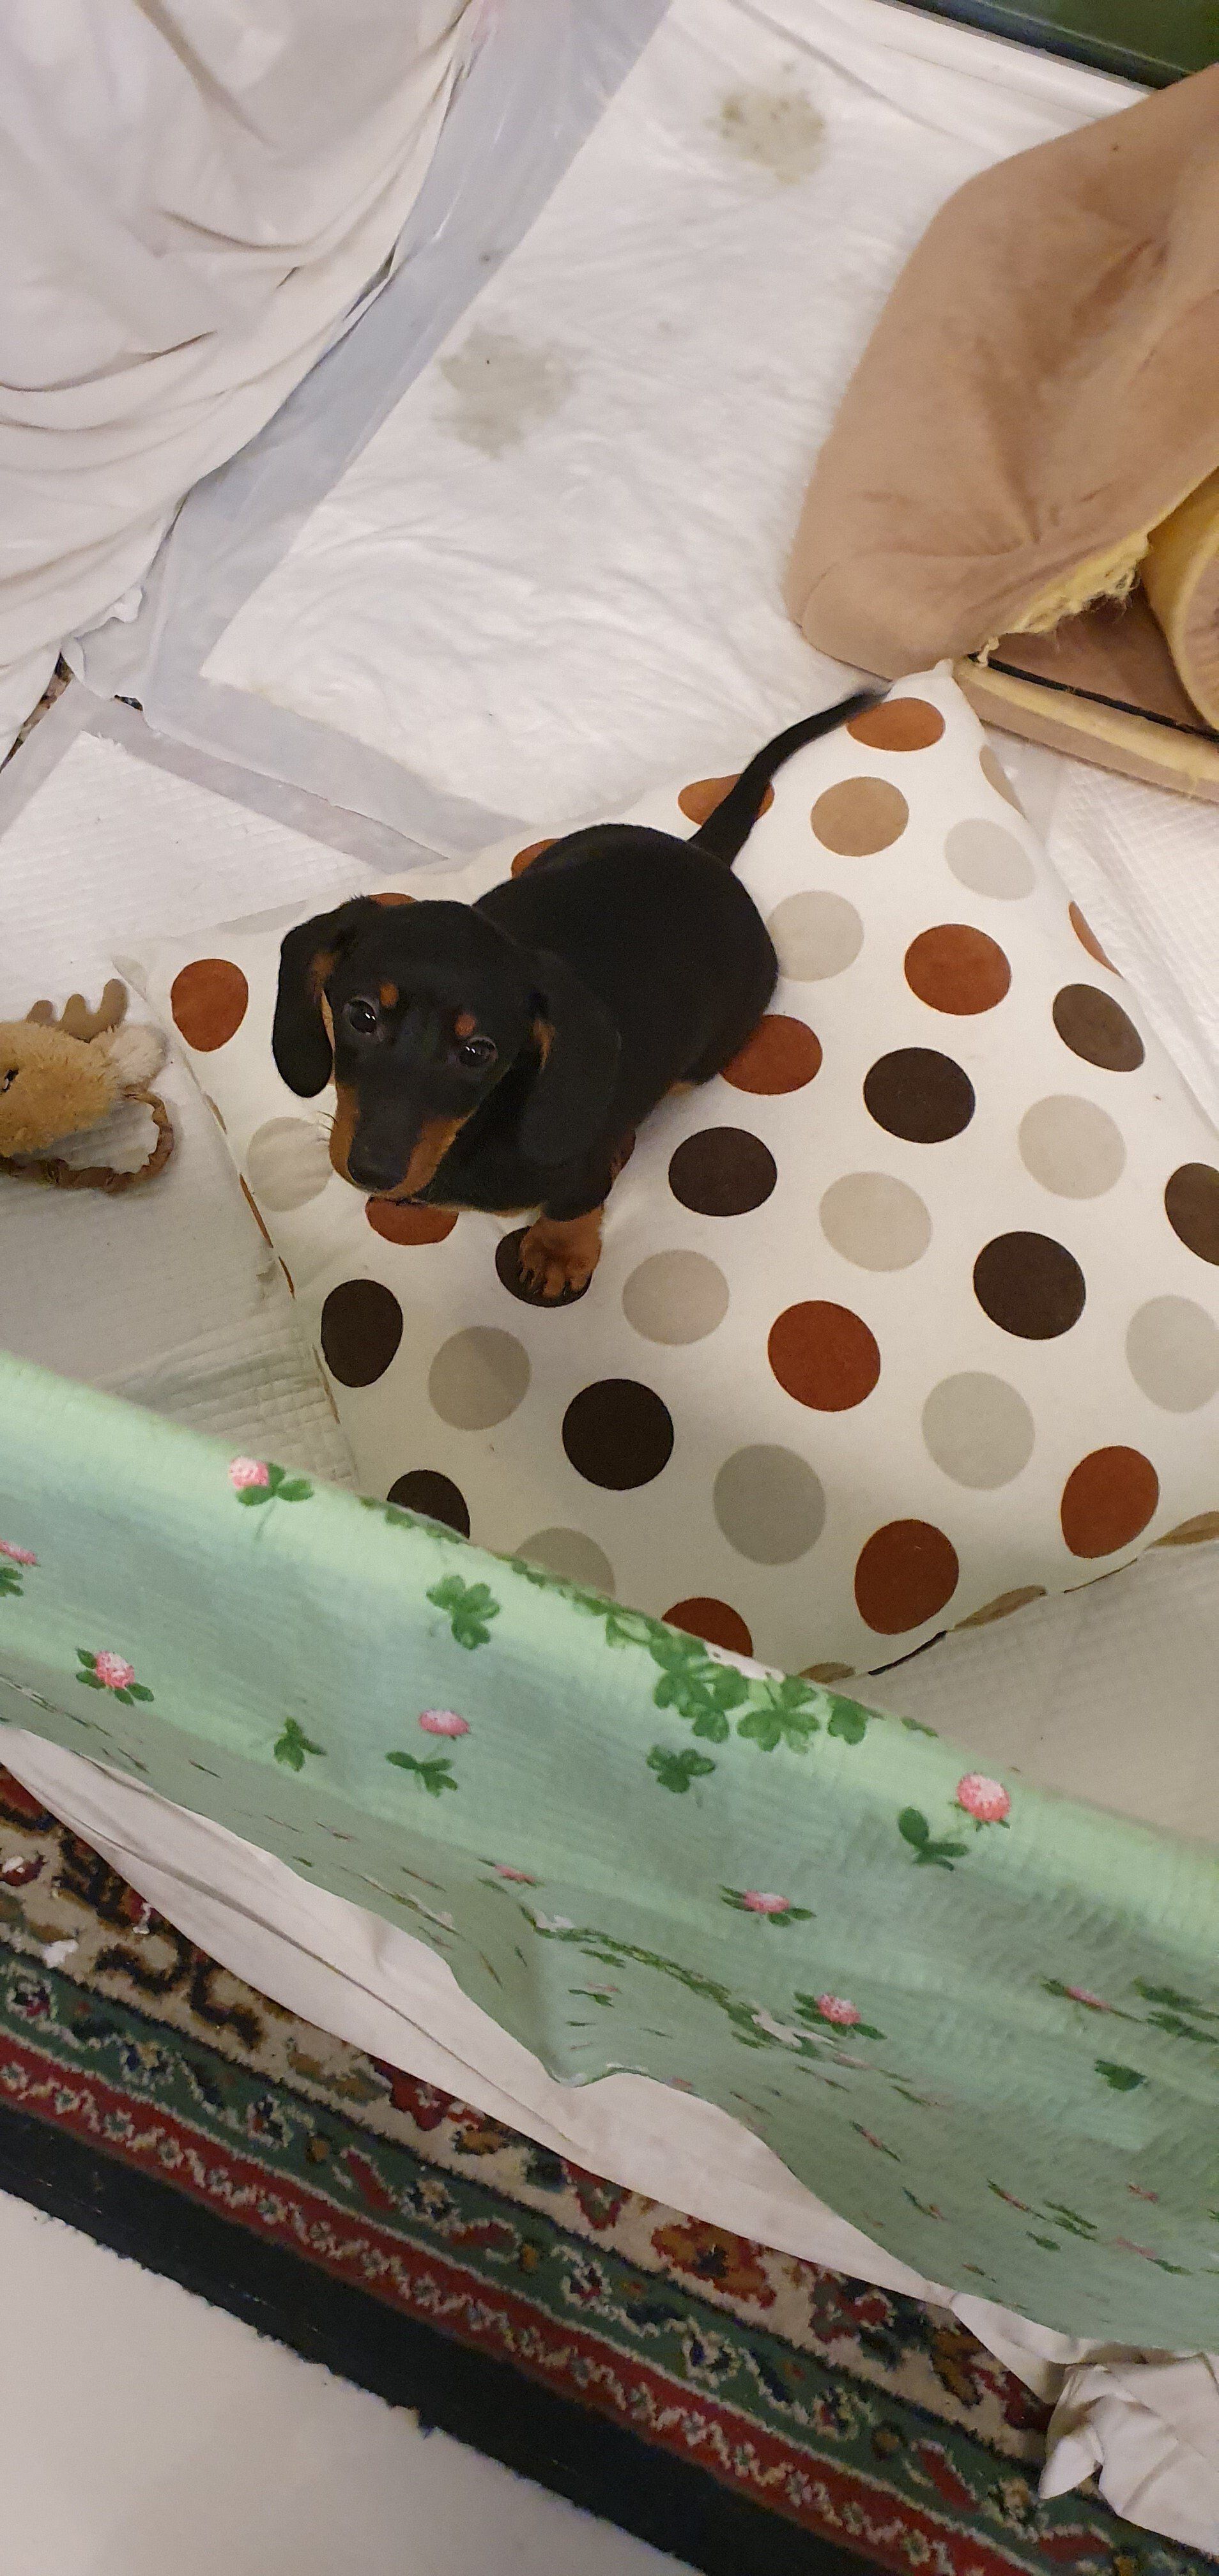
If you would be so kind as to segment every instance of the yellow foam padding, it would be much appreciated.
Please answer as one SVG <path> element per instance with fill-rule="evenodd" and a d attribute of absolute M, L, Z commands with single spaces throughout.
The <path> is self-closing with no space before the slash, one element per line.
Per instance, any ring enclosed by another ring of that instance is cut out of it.
<path fill-rule="evenodd" d="M 996 671 L 991 667 L 965 659 L 954 666 L 954 677 L 983 722 L 1096 765 L 1193 798 L 1219 805 L 1219 743 L 1152 722 L 1144 716 L 1050 689 L 1038 681 Z"/>
<path fill-rule="evenodd" d="M 1219 473 L 1214 472 L 1151 532 L 1141 570 L 1144 588 L 1170 650 L 1182 685 L 1208 723 L 1219 730 Z"/>

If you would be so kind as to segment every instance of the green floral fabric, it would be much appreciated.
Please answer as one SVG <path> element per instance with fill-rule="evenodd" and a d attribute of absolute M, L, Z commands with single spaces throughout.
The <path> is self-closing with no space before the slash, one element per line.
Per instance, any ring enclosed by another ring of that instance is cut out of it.
<path fill-rule="evenodd" d="M 255 1841 L 315 1881 L 403 1926 L 444 1955 L 465 1992 L 569 2084 L 633 2069 L 713 2100 L 756 2132 L 829 2204 L 919 2271 L 1073 2333 L 1178 2349 L 1219 2343 L 1219 1857 L 978 1769 L 958 1747 L 802 1680 L 767 1675 L 627 1609 L 476 1549 L 392 1507 L 360 1501 L 12 1361 L 0 1375 L 0 1717 L 106 1762 Z"/>

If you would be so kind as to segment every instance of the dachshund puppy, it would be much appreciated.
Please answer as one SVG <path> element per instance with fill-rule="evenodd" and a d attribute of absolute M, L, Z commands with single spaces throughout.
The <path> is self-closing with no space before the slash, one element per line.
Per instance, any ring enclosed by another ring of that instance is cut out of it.
<path fill-rule="evenodd" d="M 528 869 L 470 904 L 399 896 L 359 897 L 292 930 L 283 942 L 273 1036 L 274 1061 L 290 1090 L 316 1096 L 333 1076 L 337 1102 L 329 1149 L 335 1170 L 365 1192 L 389 1199 L 503 1214 L 540 1210 L 520 1249 L 521 1282 L 539 1302 L 559 1303 L 584 1291 L 599 1259 L 603 1206 L 634 1129 L 671 1090 L 712 1079 L 743 1046 L 769 1003 L 779 974 L 773 946 L 751 898 L 731 872 L 778 767 L 798 750 L 876 701 L 866 692 L 784 731 L 760 752 L 691 839 L 616 823 L 577 831 L 545 848 Z"/>

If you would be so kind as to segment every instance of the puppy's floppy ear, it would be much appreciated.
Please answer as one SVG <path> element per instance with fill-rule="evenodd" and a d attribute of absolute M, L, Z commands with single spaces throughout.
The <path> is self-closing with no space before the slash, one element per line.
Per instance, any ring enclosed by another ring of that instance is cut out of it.
<path fill-rule="evenodd" d="M 558 1166 L 574 1158 L 594 1140 L 610 1108 L 621 1050 L 621 1033 L 607 1009 L 560 957 L 544 951 L 535 953 L 537 1026 L 544 1058 L 522 1116 L 518 1140 L 523 1153 L 545 1166 Z"/>
<path fill-rule="evenodd" d="M 271 1046 L 277 1068 L 286 1085 L 299 1096 L 310 1097 L 321 1091 L 332 1073 L 333 1057 L 322 1012 L 322 995 L 337 962 L 354 937 L 377 917 L 378 905 L 374 897 L 354 897 L 333 911 L 315 916 L 288 933 L 282 943 L 277 996 Z"/>

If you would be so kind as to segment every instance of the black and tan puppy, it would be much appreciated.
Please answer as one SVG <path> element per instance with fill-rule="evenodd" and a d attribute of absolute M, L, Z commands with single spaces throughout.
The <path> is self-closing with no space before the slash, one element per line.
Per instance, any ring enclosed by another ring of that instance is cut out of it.
<path fill-rule="evenodd" d="M 283 943 L 272 1049 L 282 1078 L 298 1096 L 317 1095 L 333 1075 L 338 1099 L 329 1148 L 336 1171 L 369 1194 L 447 1208 L 539 1213 L 521 1245 L 521 1280 L 538 1298 L 554 1302 L 584 1289 L 598 1261 L 603 1207 L 630 1134 L 673 1088 L 712 1079 L 742 1047 L 770 1002 L 779 971 L 772 944 L 751 898 L 730 870 L 762 807 L 771 775 L 792 754 L 875 701 L 866 692 L 784 731 L 761 751 L 692 839 L 627 825 L 593 826 L 550 844 L 527 869 L 470 904 L 403 897 L 359 897 L 292 930 Z"/>

